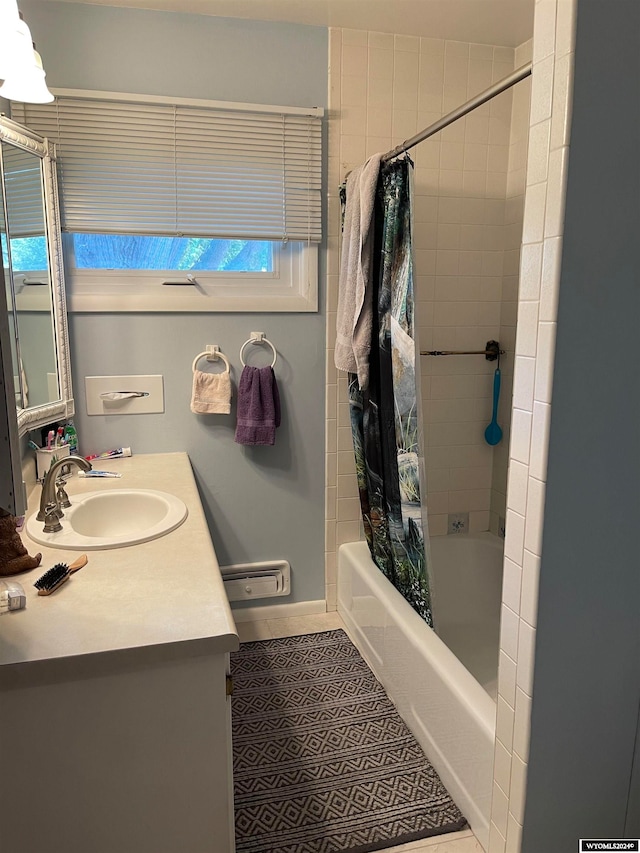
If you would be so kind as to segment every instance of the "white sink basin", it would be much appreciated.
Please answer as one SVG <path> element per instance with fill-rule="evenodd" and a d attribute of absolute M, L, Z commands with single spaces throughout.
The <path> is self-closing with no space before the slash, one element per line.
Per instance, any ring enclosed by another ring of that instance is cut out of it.
<path fill-rule="evenodd" d="M 26 525 L 27 534 L 36 542 L 50 547 L 84 551 L 122 547 L 152 540 L 168 533 L 180 525 L 187 516 L 187 506 L 178 498 L 162 491 L 138 489 L 110 489 L 71 496 L 72 507 L 65 509 L 61 522 L 63 529 L 55 533 L 43 533 L 44 522 L 36 520 L 36 512 L 29 518 Z"/>

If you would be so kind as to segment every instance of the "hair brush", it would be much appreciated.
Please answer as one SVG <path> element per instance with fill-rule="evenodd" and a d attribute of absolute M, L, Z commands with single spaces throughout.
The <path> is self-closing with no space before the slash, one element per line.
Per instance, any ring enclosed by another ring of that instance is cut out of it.
<path fill-rule="evenodd" d="M 55 565 L 39 578 L 34 584 L 38 591 L 38 595 L 44 596 L 49 595 L 57 589 L 68 579 L 71 574 L 85 566 L 88 561 L 86 554 L 82 554 L 79 558 L 69 565 L 63 563 L 59 563 Z"/>

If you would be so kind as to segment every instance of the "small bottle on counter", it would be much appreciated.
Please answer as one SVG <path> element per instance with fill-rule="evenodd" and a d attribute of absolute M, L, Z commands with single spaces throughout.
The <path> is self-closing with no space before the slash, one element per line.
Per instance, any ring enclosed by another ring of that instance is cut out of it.
<path fill-rule="evenodd" d="M 74 426 L 73 421 L 69 421 L 64 428 L 64 437 L 66 442 L 69 446 L 70 455 L 78 455 L 78 437 Z"/>

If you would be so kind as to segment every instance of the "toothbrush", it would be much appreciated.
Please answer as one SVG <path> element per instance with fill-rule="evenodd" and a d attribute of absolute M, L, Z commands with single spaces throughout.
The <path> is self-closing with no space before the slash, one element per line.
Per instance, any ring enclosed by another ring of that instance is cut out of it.
<path fill-rule="evenodd" d="M 86 565 L 88 561 L 87 555 L 83 554 L 79 558 L 69 565 L 62 563 L 56 564 L 37 580 L 34 585 L 38 590 L 38 596 L 48 596 L 61 586 L 70 576 L 74 572 L 80 569 Z"/>

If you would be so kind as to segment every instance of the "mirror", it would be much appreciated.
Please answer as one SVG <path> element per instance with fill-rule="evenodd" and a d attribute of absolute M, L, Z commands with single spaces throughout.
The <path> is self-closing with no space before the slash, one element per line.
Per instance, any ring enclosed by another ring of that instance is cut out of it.
<path fill-rule="evenodd" d="M 21 436 L 30 430 L 73 415 L 61 238 L 53 145 L 28 129 L 1 116 L 0 121 L 0 237 L 5 285 L 11 366 L 17 411 L 18 432 Z"/>

